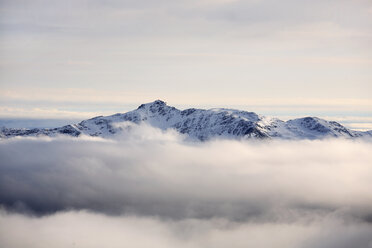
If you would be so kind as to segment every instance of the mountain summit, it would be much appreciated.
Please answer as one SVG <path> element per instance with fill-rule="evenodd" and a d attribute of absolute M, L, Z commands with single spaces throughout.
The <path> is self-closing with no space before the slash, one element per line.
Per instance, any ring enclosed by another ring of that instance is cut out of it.
<path fill-rule="evenodd" d="M 368 137 L 372 137 L 372 131 L 363 132 L 351 130 L 334 121 L 328 121 L 315 117 L 307 117 L 284 121 L 274 118 L 270 118 L 251 112 L 223 108 L 206 110 L 193 108 L 182 110 L 167 105 L 164 101 L 156 100 L 156 101 L 140 105 L 137 109 L 126 113 L 120 113 L 109 116 L 100 116 L 85 120 L 77 124 L 73 124 L 57 128 L 47 129 L 21 129 L 7 128 L 3 127 L 0 131 L 0 138 L 7 138 L 17 136 L 49 136 L 64 135 L 77 136 L 84 135 L 104 137 L 113 137 L 124 129 L 118 124 L 128 122 L 138 124 L 144 123 L 163 130 L 170 129 L 174 129 L 192 139 L 196 139 L 202 141 L 217 138 L 243 139 L 250 138 L 271 138 L 294 139 L 320 139 L 330 137 L 342 137 L 347 138 Z"/>

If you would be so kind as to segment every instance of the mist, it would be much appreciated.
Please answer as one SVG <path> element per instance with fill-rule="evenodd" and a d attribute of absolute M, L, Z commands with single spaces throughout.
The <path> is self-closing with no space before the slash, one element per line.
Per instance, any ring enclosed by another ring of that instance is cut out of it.
<path fill-rule="evenodd" d="M 335 217 L 329 216 L 325 218 L 314 220 L 310 222 L 299 219 L 290 223 L 280 223 L 270 222 L 266 223 L 244 222 L 238 223 L 219 218 L 205 220 L 199 219 L 187 219 L 176 221 L 162 219 L 155 217 L 131 216 L 110 216 L 82 211 L 69 211 L 38 218 L 16 214 L 1 212 L 0 217 L 0 246 L 5 247 L 13 247 L 48 248 L 52 246 L 56 248 L 73 247 L 160 247 L 164 248 L 173 247 L 209 247 L 213 248 L 224 247 L 256 247 L 273 248 L 286 247 L 291 248 L 298 247 L 347 248 L 351 247 L 360 248 L 371 247 L 371 237 L 372 229 L 370 225 L 358 222 L 346 224 Z"/>
<path fill-rule="evenodd" d="M 131 125 L 128 132 L 113 140 L 89 137 L 75 138 L 62 137 L 16 138 L 0 141 L 0 203 L 2 208 L 0 216 L 0 245 L 6 247 L 49 247 L 102 247 L 121 247 L 125 244 L 140 247 L 250 247 L 372 247 L 372 196 L 370 192 L 372 185 L 372 142 L 367 140 L 349 140 L 335 139 L 311 141 L 258 141 L 215 140 L 207 142 L 191 142 L 173 131 L 163 131 L 146 126 Z M 21 240 L 17 237 L 21 234 L 25 237 Z"/>

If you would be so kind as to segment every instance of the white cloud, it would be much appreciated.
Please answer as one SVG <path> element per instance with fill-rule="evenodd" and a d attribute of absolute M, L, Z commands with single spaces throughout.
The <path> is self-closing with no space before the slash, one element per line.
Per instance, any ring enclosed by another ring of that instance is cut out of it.
<path fill-rule="evenodd" d="M 349 123 L 346 125 L 350 128 L 354 130 L 358 130 L 365 131 L 372 130 L 372 123 L 359 122 L 355 122 L 353 123 Z"/>
<path fill-rule="evenodd" d="M 223 96 L 219 102 L 228 102 L 236 97 L 242 99 L 272 97 L 280 95 L 284 98 L 300 96 L 306 98 L 314 96 L 327 97 L 345 98 L 369 98 L 371 57 L 369 52 L 371 18 L 368 12 L 371 4 L 366 1 L 313 1 L 309 2 L 288 0 L 278 2 L 270 0 L 248 1 L 213 0 L 197 1 L 89 1 L 44 1 L 3 1 L 0 22 L 3 32 L 0 40 L 2 74 L 0 82 L 3 92 L 13 87 L 16 91 L 31 87 L 40 88 L 56 88 L 61 90 L 48 95 L 48 101 L 53 102 L 64 97 L 103 101 L 104 97 L 97 95 L 90 97 L 90 89 L 135 92 L 139 93 L 136 100 L 175 95 L 175 92 L 183 92 L 182 99 L 194 99 L 196 90 L 204 102 L 212 101 L 212 96 Z M 73 87 L 85 89 L 72 97 L 62 90 Z M 121 100 L 115 93 L 111 101 L 122 101 L 128 94 L 123 95 Z M 29 93 L 35 99 L 39 94 L 34 91 Z"/>
<path fill-rule="evenodd" d="M 1 90 L 0 95 L 3 100 L 12 101 L 31 101 L 38 102 L 38 101 L 67 103 L 72 102 L 83 104 L 96 103 L 115 104 L 131 104 L 135 103 L 140 104 L 145 102 L 155 100 L 152 95 L 164 96 L 163 92 L 149 92 L 145 93 L 136 91 L 105 89 L 105 90 L 77 88 L 66 88 L 62 89 L 56 88 L 42 88 L 32 87 L 34 88 L 14 89 Z M 372 110 L 372 99 L 368 98 L 351 98 L 321 97 L 317 98 L 293 97 L 287 98 L 278 96 L 274 97 L 262 97 L 248 98 L 240 96 L 235 97 L 229 96 L 224 96 L 221 94 L 217 94 L 207 99 L 200 94 L 195 94 L 192 101 L 188 96 L 177 91 L 165 94 L 165 98 L 172 102 L 169 104 L 195 104 L 195 99 L 197 104 L 215 104 L 220 103 L 224 100 L 231 105 L 246 105 L 270 107 L 281 106 L 293 107 L 298 106 L 326 108 L 348 108 L 356 107 L 365 110 Z"/>
<path fill-rule="evenodd" d="M 97 112 L 75 111 L 69 111 L 63 110 L 56 108 L 44 107 L 40 108 L 34 107 L 29 108 L 25 107 L 26 108 L 16 107 L 10 107 L 0 106 L 0 117 L 5 118 L 30 118 L 37 119 L 35 118 L 45 119 L 50 118 L 63 119 L 67 119 L 71 118 L 77 119 L 90 118 L 104 114 L 109 114 L 107 113 Z"/>
<path fill-rule="evenodd" d="M 205 143 L 186 142 L 179 136 L 171 131 L 164 132 L 147 126 L 131 127 L 133 132 L 127 132 L 117 140 L 108 140 L 92 138 L 17 138 L 0 141 L 0 203 L 5 208 L 0 217 L 0 244 L 7 247 L 18 247 L 34 243 L 39 247 L 47 246 L 60 247 L 72 246 L 72 242 L 83 247 L 118 246 L 135 242 L 140 247 L 224 247 L 229 244 L 238 247 L 254 246 L 265 247 L 368 247 L 371 243 L 371 229 L 370 222 L 372 198 L 369 190 L 372 186 L 372 145 L 371 141 L 336 140 L 310 141 L 256 141 L 246 142 L 217 140 Z M 16 237 L 25 230 L 29 230 L 22 240 Z"/>
<path fill-rule="evenodd" d="M 309 221 L 304 220 L 300 218 L 289 223 L 278 223 L 232 222 L 228 220 L 219 218 L 206 220 L 200 219 L 166 220 L 155 217 L 131 216 L 110 216 L 83 211 L 69 211 L 38 218 L 0 211 L 0 245 L 4 247 L 15 248 L 27 247 L 32 248 L 49 248 L 82 247 L 87 248 L 110 247 L 114 248 L 118 247 L 165 248 L 169 247 L 192 248 L 256 247 L 269 248 L 301 248 L 319 247 L 326 248 L 368 248 L 372 247 L 371 237 L 372 229 L 370 225 L 356 222 L 345 223 L 333 216 L 329 216 Z"/>

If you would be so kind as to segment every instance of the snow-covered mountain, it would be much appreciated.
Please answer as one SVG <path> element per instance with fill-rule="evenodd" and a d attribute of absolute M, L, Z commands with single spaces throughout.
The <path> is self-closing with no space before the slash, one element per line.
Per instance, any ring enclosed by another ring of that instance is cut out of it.
<path fill-rule="evenodd" d="M 251 112 L 229 109 L 211 109 L 207 110 L 190 108 L 182 111 L 173 107 L 169 106 L 164 102 L 159 100 L 149 103 L 140 105 L 137 109 L 126 113 L 120 113 L 109 116 L 99 116 L 91 119 L 85 120 L 79 123 L 51 129 L 21 129 L 7 128 L 3 127 L 0 131 L 0 138 L 7 138 L 17 136 L 50 136 L 63 135 L 77 136 L 84 135 L 105 137 L 106 138 L 113 137 L 117 134 L 123 131 L 123 126 L 119 124 L 129 122 L 137 124 L 144 123 L 163 130 L 170 129 L 174 129 L 192 139 L 197 139 L 202 141 L 220 137 L 225 138 L 241 139 L 248 138 L 272 138 L 295 139 L 320 139 L 330 137 L 343 137 L 347 138 L 362 137 L 372 137 L 372 131 L 363 132 L 351 130 L 334 121 L 328 121 L 315 117 L 307 117 L 284 121 L 274 118 L 268 118 Z"/>

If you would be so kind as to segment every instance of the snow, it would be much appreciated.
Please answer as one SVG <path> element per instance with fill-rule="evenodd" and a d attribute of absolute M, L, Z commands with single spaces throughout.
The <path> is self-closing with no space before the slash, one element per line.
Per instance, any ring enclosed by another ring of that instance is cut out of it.
<path fill-rule="evenodd" d="M 100 116 L 85 120 L 79 123 L 51 129 L 18 129 L 2 128 L 0 131 L 0 137 L 5 138 L 17 136 L 39 136 L 43 135 L 50 136 L 63 135 L 77 136 L 82 135 L 97 136 L 107 138 L 112 137 L 123 130 L 123 123 L 129 122 L 137 124 L 144 123 L 163 130 L 174 129 L 179 132 L 187 135 L 190 139 L 207 140 L 218 137 L 235 139 L 256 138 L 306 139 L 320 139 L 330 137 L 342 137 L 346 138 L 365 137 L 372 137 L 372 131 L 363 132 L 355 131 L 348 129 L 336 122 L 328 121 L 315 117 L 307 117 L 290 120 L 286 122 L 276 118 L 271 118 L 259 115 L 253 112 L 221 108 L 216 108 L 207 110 L 203 109 L 187 109 L 182 111 L 173 107 L 167 105 L 164 101 L 157 100 L 150 103 L 140 105 L 137 109 L 126 113 L 120 113 L 109 116 Z"/>

